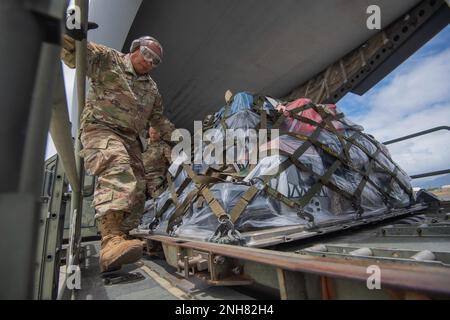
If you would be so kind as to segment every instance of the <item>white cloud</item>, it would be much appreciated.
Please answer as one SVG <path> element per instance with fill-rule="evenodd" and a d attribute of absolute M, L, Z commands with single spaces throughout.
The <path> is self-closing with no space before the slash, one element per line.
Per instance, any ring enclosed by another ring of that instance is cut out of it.
<path fill-rule="evenodd" d="M 368 102 L 368 112 L 356 115 L 353 119 L 365 127 L 365 131 L 374 135 L 380 142 L 396 138 L 420 131 L 443 125 L 450 126 L 450 48 L 439 53 L 409 62 L 408 68 L 403 68 L 384 85 L 376 87 L 363 98 Z M 410 174 L 422 173 L 428 171 L 446 169 L 450 168 L 450 132 L 442 131 L 433 134 L 417 138 L 389 146 L 393 159 Z M 361 102 L 360 97 L 356 100 Z"/>

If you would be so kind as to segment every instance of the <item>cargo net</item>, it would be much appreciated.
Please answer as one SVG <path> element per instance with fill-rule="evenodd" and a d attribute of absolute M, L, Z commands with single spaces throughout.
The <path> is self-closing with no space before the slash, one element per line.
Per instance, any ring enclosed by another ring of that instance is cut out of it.
<path fill-rule="evenodd" d="M 214 115 L 207 117 L 204 122 L 205 128 L 217 128 L 220 135 L 224 135 L 226 129 L 279 129 L 279 136 L 271 140 L 260 148 L 268 150 L 268 155 L 260 159 L 255 166 L 243 161 L 238 165 L 186 165 L 179 159 L 172 164 L 167 175 L 168 189 L 158 198 L 148 202 L 140 229 L 148 229 L 151 233 L 190 238 L 221 243 L 245 245 L 243 233 L 263 229 L 302 225 L 307 230 L 388 213 L 393 209 L 406 207 L 413 203 L 413 195 L 409 177 L 391 158 L 386 147 L 367 134 L 363 133 L 363 128 L 346 119 L 335 105 L 312 103 L 308 98 L 286 103 L 267 97 L 256 96 L 246 93 L 239 93 L 227 105 Z M 276 154 L 270 153 L 275 147 L 280 151 Z"/>

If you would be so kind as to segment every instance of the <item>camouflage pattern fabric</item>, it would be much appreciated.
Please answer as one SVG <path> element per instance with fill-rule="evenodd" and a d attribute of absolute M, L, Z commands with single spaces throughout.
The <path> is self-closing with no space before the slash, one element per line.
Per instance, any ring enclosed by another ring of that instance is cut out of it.
<path fill-rule="evenodd" d="M 149 75 L 139 75 L 134 71 L 129 54 L 124 54 L 108 47 L 90 42 L 88 42 L 87 59 L 87 75 L 90 82 L 86 104 L 81 116 L 80 133 L 81 139 L 84 149 L 80 154 L 84 159 L 87 172 L 98 177 L 93 203 L 98 217 L 111 212 L 123 211 L 127 213 L 123 228 L 128 231 L 138 224 L 143 211 L 145 196 L 145 185 L 144 172 L 141 154 L 145 149 L 146 136 L 148 127 L 152 126 L 159 129 L 162 138 L 170 141 L 171 133 L 175 128 L 171 122 L 163 116 L 162 100 L 155 83 Z M 63 48 L 61 57 L 65 64 L 71 68 L 75 68 L 75 41 L 66 35 L 63 42 Z"/>
<path fill-rule="evenodd" d="M 126 136 L 140 137 L 141 141 L 145 141 L 148 127 L 152 126 L 160 130 L 162 140 L 170 141 L 172 131 L 176 128 L 163 114 L 162 99 L 155 83 L 149 75 L 137 75 L 132 65 L 129 54 L 125 54 L 99 44 L 88 42 L 87 59 L 87 75 L 90 81 L 90 85 L 87 95 L 87 101 L 81 117 L 81 130 L 87 123 L 99 123 L 109 127 Z M 66 65 L 75 68 L 75 41 L 66 35 L 63 43 L 62 58 Z"/>
<path fill-rule="evenodd" d="M 155 198 L 159 196 L 163 191 L 165 187 L 166 177 L 166 173 L 171 161 L 171 147 L 161 140 L 156 142 L 149 142 L 148 146 L 148 150 L 142 155 L 143 159 L 145 174 L 146 183 L 147 189 L 147 193 L 150 197 Z"/>
<path fill-rule="evenodd" d="M 145 195 L 145 186 L 144 169 L 141 156 L 141 148 L 138 140 L 130 141 L 117 134 L 112 130 L 106 127 L 99 125 L 90 125 L 85 127 L 81 135 L 81 141 L 84 147 L 80 154 L 84 158 L 85 168 L 88 174 L 98 176 L 92 205 L 96 208 L 96 218 L 114 212 L 123 212 L 127 214 L 123 227 L 124 231 L 129 231 L 137 225 L 144 209 Z"/>

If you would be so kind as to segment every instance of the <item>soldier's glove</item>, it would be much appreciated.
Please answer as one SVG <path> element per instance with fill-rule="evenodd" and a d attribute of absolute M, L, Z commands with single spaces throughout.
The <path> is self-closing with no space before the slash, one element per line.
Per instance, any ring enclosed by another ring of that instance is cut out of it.
<path fill-rule="evenodd" d="M 78 29 L 77 28 L 69 29 L 67 23 L 66 24 L 66 34 L 72 38 L 78 41 L 81 41 L 87 38 L 87 32 L 83 27 Z M 91 30 L 96 29 L 99 27 L 97 23 L 93 22 L 88 22 L 88 31 Z"/>

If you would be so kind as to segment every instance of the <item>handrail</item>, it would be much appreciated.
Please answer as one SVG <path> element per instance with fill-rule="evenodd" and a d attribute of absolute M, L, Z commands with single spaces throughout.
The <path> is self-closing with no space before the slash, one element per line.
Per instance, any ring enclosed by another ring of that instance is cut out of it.
<path fill-rule="evenodd" d="M 441 126 L 422 131 L 412 134 L 402 137 L 384 142 L 382 143 L 385 145 L 393 144 L 399 142 L 417 137 L 432 133 L 438 131 L 442 130 L 446 130 L 450 131 L 450 126 Z"/>
<path fill-rule="evenodd" d="M 426 130 L 422 131 L 412 134 L 395 139 L 384 142 L 383 144 L 386 145 L 392 144 L 407 140 L 414 138 L 432 133 L 438 131 L 442 130 L 446 130 L 450 131 L 450 126 L 439 126 Z M 446 174 L 450 173 L 450 169 L 445 169 L 447 170 L 443 170 L 428 172 L 424 173 L 410 176 L 411 179 L 417 179 L 421 178 L 434 176 Z"/>
<path fill-rule="evenodd" d="M 450 173 L 450 169 L 446 169 L 446 170 L 435 171 L 431 172 L 414 175 L 410 176 L 411 179 L 417 179 L 421 178 L 434 176 L 446 174 Z"/>
<path fill-rule="evenodd" d="M 82 148 L 82 145 L 78 134 L 76 134 L 75 147 L 75 158 L 78 180 L 80 184 L 80 189 L 75 192 L 72 192 L 71 199 L 71 218 L 69 246 L 67 257 L 67 266 L 79 265 L 79 257 L 81 237 L 81 229 L 83 201 L 82 189 L 84 177 L 84 169 L 83 162 L 79 154 Z M 75 120 L 77 130 L 79 130 L 81 115 L 85 106 L 86 94 L 86 79 L 87 39 L 83 39 L 82 41 L 76 41 L 76 75 L 78 112 Z M 75 0 L 75 6 L 80 10 L 81 16 L 81 26 L 83 30 L 87 30 L 88 20 L 89 0 Z M 74 298 L 74 290 L 72 293 L 72 298 Z"/>
<path fill-rule="evenodd" d="M 66 95 L 65 96 L 64 80 L 62 66 L 59 66 L 58 74 L 56 79 L 55 92 L 53 99 L 53 107 L 50 128 L 50 133 L 58 155 L 60 158 L 68 180 L 73 192 L 78 192 L 80 189 L 80 185 L 76 168 L 76 164 L 72 138 L 70 127 L 70 122 L 68 113 Z"/>

